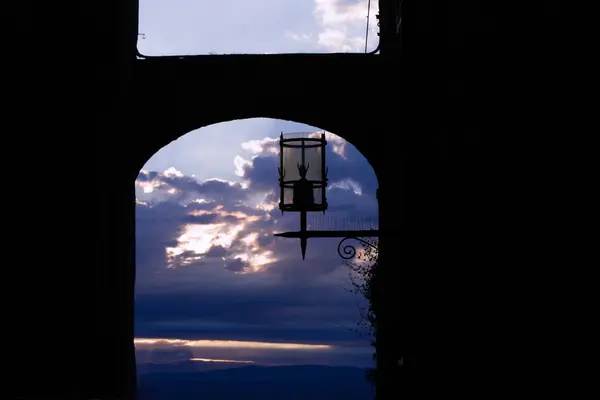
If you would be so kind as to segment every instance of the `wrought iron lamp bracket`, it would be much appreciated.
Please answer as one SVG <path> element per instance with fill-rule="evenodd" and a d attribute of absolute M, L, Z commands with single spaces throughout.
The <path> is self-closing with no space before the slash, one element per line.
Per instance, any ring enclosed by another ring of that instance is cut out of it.
<path fill-rule="evenodd" d="M 345 260 L 349 260 L 355 258 L 357 250 L 355 246 L 348 244 L 344 246 L 342 251 L 342 244 L 348 240 L 355 240 L 372 249 L 378 252 L 378 246 L 366 240 L 359 237 L 351 236 L 347 236 L 342 239 L 338 244 L 337 251 L 340 257 Z"/>

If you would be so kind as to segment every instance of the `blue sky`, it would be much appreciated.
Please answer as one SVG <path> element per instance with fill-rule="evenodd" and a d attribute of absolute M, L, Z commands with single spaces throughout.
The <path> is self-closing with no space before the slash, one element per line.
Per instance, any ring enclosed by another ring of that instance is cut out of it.
<path fill-rule="evenodd" d="M 175 0 L 140 0 L 139 15 L 139 32 L 145 34 L 145 39 L 138 40 L 138 48 L 143 55 L 186 55 L 216 53 L 305 53 L 364 52 L 365 46 L 368 0 Z M 378 9 L 378 0 L 372 0 L 367 51 L 375 50 L 378 41 L 375 15 Z"/>

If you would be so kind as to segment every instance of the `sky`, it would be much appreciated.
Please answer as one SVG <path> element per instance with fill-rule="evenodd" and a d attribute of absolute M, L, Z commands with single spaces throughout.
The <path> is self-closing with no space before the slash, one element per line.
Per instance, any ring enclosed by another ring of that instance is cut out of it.
<path fill-rule="evenodd" d="M 365 52 L 368 0 L 155 0 L 139 0 L 139 32 L 138 49 L 141 54 L 149 56 L 248 53 L 308 53 Z M 378 0 L 371 0 L 367 51 L 374 51 L 378 43 L 376 14 L 378 9 Z"/>
<path fill-rule="evenodd" d="M 192 131 L 160 150 L 145 164 L 136 181 L 136 272 L 135 317 L 136 356 L 138 365 L 161 364 L 193 360 L 199 363 L 210 361 L 210 365 L 286 365 L 309 364 L 359 366 L 373 366 L 369 335 L 365 332 L 356 332 L 364 299 L 351 291 L 350 269 L 337 253 L 338 239 L 309 239 L 306 260 L 302 261 L 299 240 L 275 237 L 274 233 L 299 230 L 299 215 L 292 213 L 281 214 L 278 208 L 278 139 L 281 132 L 319 132 L 319 128 L 287 121 L 257 118 L 220 123 Z M 308 215 L 309 229 L 368 229 L 377 227 L 376 176 L 371 166 L 353 145 L 327 131 L 328 212 Z"/>

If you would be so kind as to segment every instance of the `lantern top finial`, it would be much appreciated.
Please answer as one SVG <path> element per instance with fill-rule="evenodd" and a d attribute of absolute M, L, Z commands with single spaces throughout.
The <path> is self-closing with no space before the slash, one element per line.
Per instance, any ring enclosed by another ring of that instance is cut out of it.
<path fill-rule="evenodd" d="M 297 166 L 299 173 L 301 179 L 306 179 L 306 175 L 310 167 L 310 163 L 306 166 L 303 164 L 298 163 Z"/>

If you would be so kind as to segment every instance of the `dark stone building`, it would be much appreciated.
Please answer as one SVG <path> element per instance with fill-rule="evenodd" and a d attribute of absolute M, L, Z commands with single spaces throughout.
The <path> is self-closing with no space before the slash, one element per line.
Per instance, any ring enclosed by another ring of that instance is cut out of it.
<path fill-rule="evenodd" d="M 40 138 L 41 151 L 54 160 L 44 168 L 51 175 L 86 168 L 73 190 L 53 179 L 52 233 L 70 228 L 71 235 L 48 239 L 46 255 L 56 267 L 16 273 L 36 300 L 31 304 L 22 289 L 10 325 L 19 346 L 8 368 L 16 379 L 9 379 L 11 397 L 49 399 L 134 399 L 136 378 L 133 339 L 133 314 L 135 267 L 134 182 L 141 167 L 158 149 L 192 130 L 211 124 L 242 118 L 263 117 L 283 119 L 309 124 L 338 134 L 355 145 L 371 163 L 379 179 L 380 216 L 381 309 L 378 342 L 378 399 L 486 398 L 517 383 L 497 371 L 516 340 L 505 314 L 506 262 L 516 253 L 521 232 L 513 225 L 510 250 L 506 244 L 504 228 L 522 205 L 511 203 L 512 186 L 505 181 L 510 168 L 498 175 L 499 148 L 505 148 L 509 127 L 523 133 L 532 124 L 515 127 L 518 111 L 499 106 L 508 92 L 511 57 L 519 57 L 518 47 L 508 48 L 513 39 L 499 9 L 480 1 L 380 0 L 380 54 L 317 54 L 242 55 L 136 58 L 138 0 L 96 2 L 90 19 L 81 19 L 97 40 L 94 48 L 80 49 L 83 56 L 60 67 L 62 88 L 51 93 L 68 97 L 69 111 L 59 109 L 39 126 L 72 133 L 71 139 Z M 375 84 L 362 88 L 347 83 L 345 76 L 377 77 Z M 89 169 L 91 151 L 96 150 L 95 172 Z M 87 252 L 87 258 L 73 256 L 74 247 Z M 542 58 L 547 48 L 539 44 L 535 51 Z M 31 101 L 22 108 L 44 107 Z M 401 4 L 403 25 L 397 27 Z"/>

